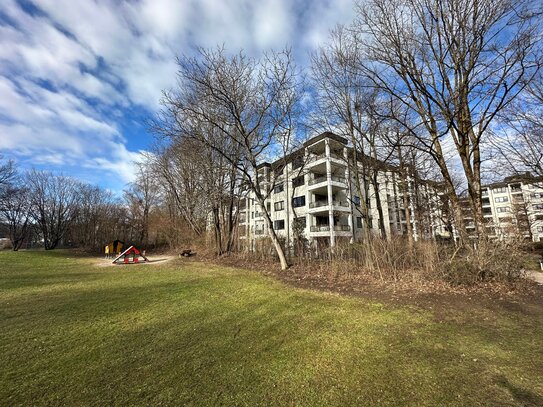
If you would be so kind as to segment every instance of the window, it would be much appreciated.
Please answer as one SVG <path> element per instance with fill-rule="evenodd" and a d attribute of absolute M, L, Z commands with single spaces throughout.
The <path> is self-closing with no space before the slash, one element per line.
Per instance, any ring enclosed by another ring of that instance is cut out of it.
<path fill-rule="evenodd" d="M 294 228 L 298 230 L 299 231 L 306 228 L 307 221 L 306 220 L 306 216 L 302 216 L 294 219 Z"/>
<path fill-rule="evenodd" d="M 538 226 L 537 228 L 537 232 L 539 233 L 543 233 L 543 226 Z"/>
<path fill-rule="evenodd" d="M 280 202 L 275 202 L 274 205 L 274 210 L 276 211 L 280 211 L 284 209 L 284 201 L 278 201 Z"/>
<path fill-rule="evenodd" d="M 532 196 L 532 198 L 537 199 L 539 199 L 543 197 L 543 194 L 539 193 L 533 193 Z"/>
<path fill-rule="evenodd" d="M 360 206 L 360 203 L 361 201 L 359 196 L 353 196 L 353 201 L 356 206 Z"/>
<path fill-rule="evenodd" d="M 305 195 L 302 196 L 294 197 L 292 201 L 292 204 L 294 208 L 305 206 L 306 202 Z"/>
<path fill-rule="evenodd" d="M 509 212 L 509 207 L 499 207 L 501 208 L 497 208 L 497 212 L 500 213 L 504 213 Z"/>
<path fill-rule="evenodd" d="M 284 191 L 284 187 L 283 183 L 276 185 L 273 190 L 276 194 Z"/>
<path fill-rule="evenodd" d="M 274 230 L 283 230 L 285 226 L 285 221 L 283 220 L 275 220 L 274 223 Z"/>
<path fill-rule="evenodd" d="M 488 191 L 487 189 L 483 189 L 481 193 L 483 197 L 484 196 L 488 196 Z"/>
<path fill-rule="evenodd" d="M 492 191 L 495 193 L 503 193 L 507 192 L 507 187 L 498 187 L 500 188 L 496 188 Z"/>
<path fill-rule="evenodd" d="M 543 204 L 534 204 L 533 207 L 534 209 L 539 210 L 543 210 Z"/>
<path fill-rule="evenodd" d="M 297 177 L 296 177 L 292 179 L 292 184 L 294 189 L 295 188 L 303 185 L 305 181 L 304 180 L 304 176 L 302 175 Z"/>
<path fill-rule="evenodd" d="M 508 197 L 496 197 L 495 200 L 496 203 L 499 203 L 508 202 Z"/>
<path fill-rule="evenodd" d="M 357 222 L 357 228 L 362 228 L 362 217 L 358 217 L 356 218 Z"/>
<path fill-rule="evenodd" d="M 267 212 L 270 213 L 271 211 L 271 203 L 269 202 L 266 203 Z"/>

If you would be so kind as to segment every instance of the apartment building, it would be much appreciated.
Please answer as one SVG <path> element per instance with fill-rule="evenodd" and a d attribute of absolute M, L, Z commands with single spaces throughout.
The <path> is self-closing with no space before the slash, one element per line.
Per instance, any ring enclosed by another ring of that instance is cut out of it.
<path fill-rule="evenodd" d="M 308 140 L 300 150 L 291 154 L 289 158 L 272 163 L 262 163 L 258 168 L 261 188 L 269 192 L 265 207 L 272 218 L 273 226 L 279 237 L 291 244 L 296 236 L 302 235 L 314 248 L 336 246 L 340 241 L 355 242 L 361 239 L 364 225 L 361 204 L 363 199 L 369 209 L 369 218 L 366 223 L 370 233 L 379 234 L 379 213 L 382 213 L 383 223 L 387 236 L 407 233 L 407 210 L 409 215 L 413 235 L 415 239 L 449 235 L 442 211 L 442 198 L 439 185 L 433 182 L 407 177 L 401 183 L 398 169 L 379 161 L 372 162 L 377 172 L 377 192 L 367 180 L 363 180 L 364 173 L 358 174 L 368 188 L 361 188 L 367 192 L 366 196 L 358 196 L 353 169 L 353 152 L 346 139 L 332 133 L 327 132 Z M 260 238 L 269 235 L 262 209 L 251 193 L 247 193 L 240 206 L 240 235 L 249 249 L 253 249 Z M 404 200 L 404 194 L 410 197 Z"/>
<path fill-rule="evenodd" d="M 487 223 L 488 236 L 501 239 L 513 235 L 518 235 L 536 242 L 543 241 L 543 177 L 535 177 L 528 173 L 507 177 L 502 181 L 482 186 L 483 214 Z M 468 231 L 476 229 L 471 216 L 466 217 Z"/>

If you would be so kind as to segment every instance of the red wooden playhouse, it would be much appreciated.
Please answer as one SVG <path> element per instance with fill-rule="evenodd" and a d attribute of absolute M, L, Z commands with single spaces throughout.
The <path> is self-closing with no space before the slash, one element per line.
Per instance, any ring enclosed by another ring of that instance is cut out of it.
<path fill-rule="evenodd" d="M 147 258 L 144 253 L 140 252 L 136 247 L 131 246 L 123 252 L 116 258 L 112 262 L 113 264 L 134 264 L 140 262 L 139 257 L 143 258 L 143 262 L 150 262 Z M 120 261 L 122 259 L 122 263 Z"/>

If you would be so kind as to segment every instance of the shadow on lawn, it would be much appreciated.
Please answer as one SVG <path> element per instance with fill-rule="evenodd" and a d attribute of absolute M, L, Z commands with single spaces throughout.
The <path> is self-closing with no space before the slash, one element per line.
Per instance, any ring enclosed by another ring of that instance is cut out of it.
<path fill-rule="evenodd" d="M 508 381 L 506 377 L 502 375 L 497 380 L 497 384 L 505 388 L 512 394 L 515 399 L 521 403 L 525 407 L 538 407 L 543 406 L 543 397 L 535 393 L 530 390 L 516 386 Z"/>

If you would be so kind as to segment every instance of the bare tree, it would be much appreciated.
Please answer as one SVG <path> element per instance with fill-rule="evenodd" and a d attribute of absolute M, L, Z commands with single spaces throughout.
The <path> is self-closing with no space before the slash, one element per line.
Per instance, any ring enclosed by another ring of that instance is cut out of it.
<path fill-rule="evenodd" d="M 50 250 L 56 248 L 63 238 L 71 222 L 74 218 L 77 212 L 78 206 L 78 194 L 80 183 L 73 179 L 65 176 L 56 176 L 49 172 L 43 171 L 32 170 L 27 173 L 26 181 L 29 189 L 30 213 L 33 219 L 37 224 L 42 234 L 45 249 Z"/>
<path fill-rule="evenodd" d="M 509 173 L 519 173 L 528 171 L 537 176 L 543 176 L 543 71 L 539 71 L 533 81 L 524 89 L 519 98 L 500 114 L 499 124 L 494 126 L 492 142 L 500 167 Z"/>
<path fill-rule="evenodd" d="M 160 192 L 154 175 L 150 167 L 143 163 L 138 163 L 136 180 L 129 184 L 128 188 L 124 191 L 124 198 L 128 206 L 131 216 L 131 224 L 137 230 L 136 237 L 137 241 L 145 245 L 149 244 L 149 219 L 151 210 L 158 205 L 160 197 Z"/>
<path fill-rule="evenodd" d="M 370 106 L 374 101 L 377 93 L 369 87 L 368 80 L 357 66 L 362 55 L 361 44 L 345 27 L 339 26 L 330 34 L 330 41 L 312 55 L 312 80 L 316 95 L 315 120 L 317 124 L 346 137 L 351 143 L 353 147 L 352 160 L 347 161 L 355 181 L 355 188 L 360 198 L 360 205 L 355 205 L 363 220 L 364 241 L 369 239 L 369 208 L 367 203 L 370 199 L 370 185 L 372 185 L 379 217 L 378 222 L 381 235 L 386 237 L 378 178 L 378 169 L 373 165 L 377 160 L 376 131 L 380 119 L 375 117 Z"/>
<path fill-rule="evenodd" d="M 357 20 L 354 26 L 356 38 L 363 44 L 364 56 L 361 66 L 376 88 L 387 93 L 419 116 L 419 124 L 426 132 L 417 131 L 426 150 L 438 164 L 448 189 L 457 224 L 463 225 L 460 207 L 442 143 L 446 139 L 452 139 L 466 178 L 470 202 L 479 234 L 484 234 L 481 198 L 481 163 L 483 159 L 480 143 L 499 113 L 512 102 L 537 72 L 541 63 L 537 14 L 532 3 L 528 1 L 493 0 L 370 0 L 357 4 Z"/>
<path fill-rule="evenodd" d="M 91 249 L 96 249 L 100 248 L 105 244 L 116 239 L 124 240 L 126 236 L 121 230 L 126 217 L 117 215 L 121 212 L 121 202 L 112 193 L 97 186 L 81 183 L 78 187 L 77 193 L 79 197 L 77 205 L 77 210 L 74 217 L 71 222 L 66 233 L 65 238 L 70 241 L 75 245 Z"/>
<path fill-rule="evenodd" d="M 30 220 L 29 215 L 30 206 L 28 198 L 29 191 L 24 182 L 24 179 L 18 175 L 15 165 L 12 160 L 0 165 L 0 221 L 7 224 L 10 242 L 14 251 L 19 250 L 27 237 L 28 239 L 29 224 Z"/>
<path fill-rule="evenodd" d="M 8 160 L 3 162 L 3 158 L 0 154 L 0 195 L 3 189 L 9 186 L 14 180 L 16 176 L 17 171 L 15 165 L 15 164 L 12 160 Z"/>
<path fill-rule="evenodd" d="M 269 234 L 279 258 L 282 269 L 286 269 L 288 265 L 283 248 L 273 227 L 270 214 L 265 205 L 265 200 L 268 193 L 261 182 L 258 165 L 267 156 L 274 154 L 280 136 L 289 125 L 288 121 L 291 110 L 285 105 L 283 95 L 289 93 L 297 87 L 298 74 L 295 69 L 290 51 L 278 53 L 273 52 L 259 59 L 248 58 L 243 52 L 229 57 L 223 48 L 215 50 L 199 50 L 199 54 L 196 58 L 184 57 L 178 59 L 179 71 L 178 75 L 179 81 L 177 91 L 166 93 L 164 100 L 166 122 L 169 128 L 166 132 L 175 137 L 190 137 L 198 140 L 212 149 L 233 165 L 243 177 L 249 188 L 254 194 L 261 208 L 268 226 Z M 233 148 L 238 154 L 232 155 Z M 217 133 L 225 137 L 217 137 Z"/>

